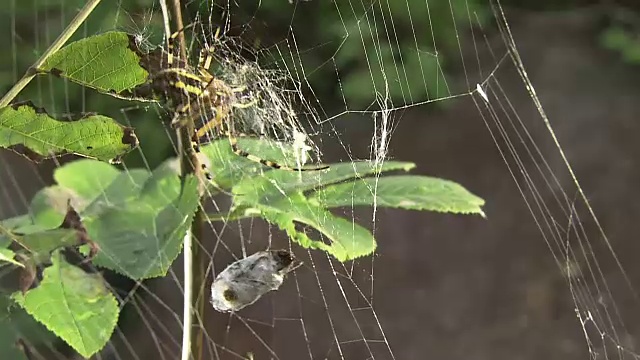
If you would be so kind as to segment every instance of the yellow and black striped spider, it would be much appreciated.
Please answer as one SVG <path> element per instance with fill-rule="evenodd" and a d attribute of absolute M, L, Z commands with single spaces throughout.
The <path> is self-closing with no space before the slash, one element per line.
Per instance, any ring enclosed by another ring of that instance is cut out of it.
<path fill-rule="evenodd" d="M 244 109 L 257 105 L 257 99 L 243 102 L 245 87 L 232 87 L 222 80 L 212 75 L 209 71 L 213 61 L 213 54 L 211 49 L 207 47 L 200 50 L 197 67 L 193 70 L 183 59 L 178 60 L 174 52 L 174 43 L 182 30 L 170 35 L 168 42 L 168 52 L 164 65 L 152 75 L 151 85 L 155 93 L 172 103 L 175 113 L 172 125 L 181 127 L 187 119 L 195 120 L 204 119 L 204 125 L 197 129 L 193 137 L 193 149 L 198 153 L 200 139 L 212 132 L 227 136 L 233 152 L 237 155 L 272 168 L 294 171 L 301 171 L 320 170 L 328 168 L 327 166 L 310 168 L 294 168 L 255 156 L 239 148 L 237 137 L 248 135 L 236 134 L 232 118 L 234 109 Z M 220 28 L 215 35 L 216 41 L 219 36 Z"/>

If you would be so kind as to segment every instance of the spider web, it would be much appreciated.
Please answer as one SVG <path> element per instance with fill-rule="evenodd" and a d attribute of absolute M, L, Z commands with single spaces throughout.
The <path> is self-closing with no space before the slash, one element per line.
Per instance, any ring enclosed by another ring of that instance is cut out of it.
<path fill-rule="evenodd" d="M 323 43 L 309 42 L 309 13 L 321 7 L 316 1 L 286 3 L 271 8 L 265 4 L 243 7 L 233 3 L 188 3 L 199 10 L 184 14 L 194 24 L 190 52 L 207 45 L 216 48 L 219 58 L 228 60 L 226 79 L 273 96 L 268 104 L 247 109 L 246 119 L 265 119 L 254 124 L 240 119 L 243 130 L 290 142 L 300 133 L 308 135 L 312 153 L 324 162 L 370 160 L 379 165 L 388 159 L 416 161 L 418 172 L 455 180 L 487 200 L 487 220 L 385 209 L 344 208 L 344 216 L 373 230 L 379 245 L 375 255 L 344 264 L 319 251 L 307 251 L 292 243 L 278 230 L 259 220 L 209 222 L 205 239 L 199 244 L 211 256 L 210 278 L 234 261 L 266 248 L 290 248 L 306 264 L 288 277 L 282 288 L 236 314 L 220 314 L 209 308 L 197 323 L 206 332 L 205 358 L 240 359 L 253 355 L 254 359 L 456 359 L 461 358 L 636 359 L 638 295 L 633 240 L 633 201 L 629 198 L 632 157 L 615 151 L 617 137 L 594 130 L 585 133 L 582 126 L 615 131 L 602 126 L 602 117 L 577 111 L 574 120 L 553 119 L 554 107 L 576 99 L 568 91 L 546 96 L 544 91 L 536 92 L 532 77 L 544 85 L 546 70 L 527 66 L 542 54 L 521 47 L 533 31 L 511 19 L 511 12 L 496 1 L 349 1 L 324 7 L 317 15 L 333 18 Z M 166 278 L 136 283 L 116 279 L 111 283 L 124 311 L 111 341 L 98 359 L 179 359 L 182 329 L 182 264 L 179 258 Z M 18 48 L 27 42 L 34 49 L 45 49 L 69 20 L 78 4 L 70 0 L 53 5 L 53 11 L 41 11 L 38 6 L 50 5 L 38 1 L 27 14 L 12 0 L 7 17 L 12 28 L 10 86 L 26 67 L 19 64 Z M 56 161 L 36 167 L 8 152 L 0 157 L 1 219 L 23 213 L 36 190 L 50 182 L 50 171 L 61 164 Z M 104 19 L 107 23 L 82 28 L 83 36 L 116 28 L 132 32 L 151 43 L 162 43 L 157 2 L 142 8 L 121 0 Z M 36 79 L 32 93 L 54 113 L 72 112 L 70 84 L 64 83 L 61 93 L 54 79 Z M 143 111 L 158 119 L 166 115 L 158 108 L 128 108 L 120 104 L 120 118 L 139 129 L 134 117 Z M 268 34 L 268 43 L 252 47 L 251 54 L 239 53 L 256 34 Z M 154 150 L 142 145 L 138 157 L 152 169 Z M 228 199 L 219 195 L 206 203 L 207 208 L 228 209 Z M 608 170 L 615 171 L 618 157 L 627 162 L 614 177 L 596 176 Z M 47 25 L 43 31 L 23 25 L 26 17 Z M 551 26 L 538 36 L 558 36 L 563 28 Z M 65 358 L 65 349 L 51 348 L 51 358 Z M 217 27 L 223 29 L 221 41 L 212 40 Z M 81 91 L 83 108 L 91 95 Z M 171 140 L 171 130 L 164 129 L 161 136 Z"/>

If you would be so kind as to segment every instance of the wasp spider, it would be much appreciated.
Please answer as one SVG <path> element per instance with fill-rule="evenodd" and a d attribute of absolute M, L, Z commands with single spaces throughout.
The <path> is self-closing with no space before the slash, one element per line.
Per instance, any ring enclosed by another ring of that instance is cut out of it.
<path fill-rule="evenodd" d="M 238 147 L 238 137 L 247 135 L 236 133 L 232 120 L 234 109 L 244 109 L 257 105 L 257 99 L 243 103 L 245 87 L 232 87 L 227 83 L 211 74 L 209 70 L 213 62 L 212 49 L 206 47 L 200 50 L 197 67 L 193 70 L 185 61 L 176 59 L 174 43 L 182 29 L 171 35 L 168 41 L 168 54 L 164 66 L 152 76 L 152 85 L 159 95 L 172 102 L 175 109 L 175 115 L 171 125 L 181 126 L 188 120 L 204 119 L 204 125 L 197 129 L 192 139 L 194 151 L 199 152 L 200 139 L 212 132 L 227 136 L 233 153 L 237 155 L 272 168 L 294 171 L 309 171 L 326 169 L 328 166 L 309 168 L 304 167 L 298 168 L 291 167 L 258 157 L 243 150 Z M 215 35 L 216 41 L 219 36 L 220 28 Z"/>

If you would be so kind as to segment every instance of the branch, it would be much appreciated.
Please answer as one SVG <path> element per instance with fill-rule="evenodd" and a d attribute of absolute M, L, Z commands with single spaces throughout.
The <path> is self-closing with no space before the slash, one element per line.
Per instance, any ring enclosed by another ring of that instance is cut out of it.
<path fill-rule="evenodd" d="M 183 336 L 181 360 L 187 360 L 194 359 L 201 360 L 203 354 L 204 334 L 202 326 L 194 326 L 194 315 L 201 320 L 204 313 L 204 288 L 206 264 L 204 252 L 199 246 L 194 246 L 202 237 L 202 226 L 204 218 L 203 210 L 199 207 L 195 214 L 191 228 L 185 235 L 183 248 L 184 272 Z M 203 177 L 198 158 L 192 148 L 192 136 L 195 132 L 195 126 L 192 118 L 187 118 L 183 126 L 177 129 L 178 151 L 181 164 L 181 173 L 183 178 L 189 174 L 195 174 L 201 181 L 200 192 L 205 191 L 202 183 Z M 172 0 L 173 22 L 177 32 L 184 28 L 182 18 L 180 0 Z M 185 34 L 181 31 L 178 37 L 178 44 L 182 60 L 187 61 Z M 165 22 L 166 39 L 170 37 L 168 22 L 169 14 L 166 4 L 166 0 L 160 0 Z"/>

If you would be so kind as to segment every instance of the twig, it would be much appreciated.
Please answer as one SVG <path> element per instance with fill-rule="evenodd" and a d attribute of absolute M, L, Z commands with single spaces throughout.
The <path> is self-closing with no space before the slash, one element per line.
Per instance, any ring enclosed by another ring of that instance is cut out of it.
<path fill-rule="evenodd" d="M 175 19 L 174 20 L 176 25 L 176 29 L 179 31 L 178 38 L 180 54 L 181 59 L 187 61 L 185 34 L 183 30 L 184 26 L 181 13 L 180 0 L 173 0 L 173 11 L 175 15 Z"/>
<path fill-rule="evenodd" d="M 183 244 L 184 280 L 183 332 L 181 360 L 188 360 L 192 359 L 201 360 L 203 355 L 204 333 L 201 326 L 194 326 L 194 316 L 201 319 L 204 313 L 204 280 L 206 265 L 204 253 L 197 244 L 198 240 L 202 238 L 202 226 L 204 218 L 204 213 L 199 205 L 194 217 L 191 228 L 185 235 Z M 178 149 L 181 165 L 181 173 L 184 179 L 187 175 L 192 174 L 202 180 L 202 173 L 197 156 L 192 149 L 192 136 L 195 132 L 195 126 L 192 118 L 187 118 L 184 125 L 177 129 Z M 184 29 L 182 18 L 180 0 L 172 0 L 173 23 L 176 30 Z M 181 31 L 178 37 L 178 44 L 182 60 L 187 61 L 185 34 Z M 160 0 L 165 22 L 165 31 L 167 40 L 171 34 L 168 24 L 169 12 L 166 5 L 166 0 Z M 204 187 L 201 182 L 199 191 L 203 191 Z"/>
<path fill-rule="evenodd" d="M 29 83 L 37 74 L 39 69 L 53 53 L 57 52 L 69 39 L 84 22 L 101 0 L 90 0 L 81 10 L 66 28 L 33 65 L 26 71 L 24 75 L 4 96 L 0 101 L 0 108 L 8 105 Z"/>

